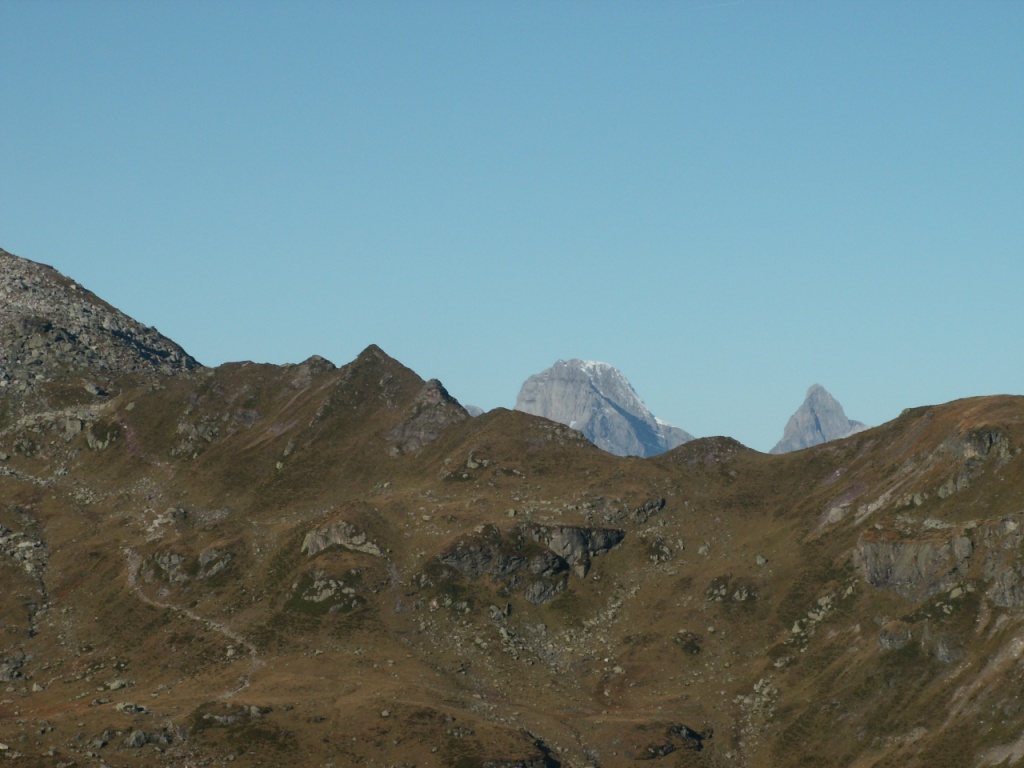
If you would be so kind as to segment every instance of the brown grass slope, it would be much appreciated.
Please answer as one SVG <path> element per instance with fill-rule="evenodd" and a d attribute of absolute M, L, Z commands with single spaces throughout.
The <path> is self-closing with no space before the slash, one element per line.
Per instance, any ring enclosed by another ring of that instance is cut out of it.
<path fill-rule="evenodd" d="M 760 455 L 727 438 L 700 439 L 654 459 L 623 459 L 605 454 L 562 425 L 502 409 L 471 420 L 437 382 L 426 382 L 373 346 L 340 369 L 316 358 L 296 366 L 234 364 L 121 386 L 66 407 L 59 380 L 39 391 L 53 402 L 0 424 L 0 686 L 0 741 L 26 765 L 124 765 L 629 766 L 1014 765 L 1024 754 L 1024 715 L 1018 702 L 1024 641 L 1021 536 L 1024 398 L 981 398 L 908 411 L 895 421 L 842 441 L 783 456 Z"/>

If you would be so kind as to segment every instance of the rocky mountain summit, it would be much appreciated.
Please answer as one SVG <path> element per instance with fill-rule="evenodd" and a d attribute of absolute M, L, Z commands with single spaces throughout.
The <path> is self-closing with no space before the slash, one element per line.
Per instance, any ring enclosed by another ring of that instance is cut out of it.
<path fill-rule="evenodd" d="M 777 768 L 991 768 L 1024 764 L 1024 397 L 983 397 L 908 409 L 890 423 L 787 455 L 764 455 L 726 437 L 695 439 L 644 461 L 599 450 L 575 428 L 519 411 L 495 409 L 471 419 L 437 380 L 425 380 L 373 345 L 340 367 L 316 355 L 296 365 L 152 366 L 145 353 L 72 351 L 66 377 L 59 371 L 65 348 L 52 340 L 29 366 L 46 371 L 0 410 L 0 762 L 29 766 L 116 766 L 120 768 L 370 766 L 381 768 Z M 29 350 L 34 326 L 9 326 L 4 315 L 5 349 Z M 80 329 L 44 301 L 37 305 L 55 327 Z M 103 372 L 106 394 L 92 394 L 82 384 Z"/>
<path fill-rule="evenodd" d="M 802 404 L 789 420 L 785 428 L 783 438 L 770 450 L 771 454 L 781 454 L 799 450 L 849 436 L 866 429 L 866 425 L 858 421 L 848 419 L 841 404 L 818 383 L 810 387 Z"/>
<path fill-rule="evenodd" d="M 33 392 L 46 382 L 68 383 L 79 378 L 95 391 L 107 387 L 114 378 L 125 375 L 139 377 L 170 375 L 199 367 L 198 363 L 179 346 L 152 328 L 142 325 L 50 267 L 13 255 L 0 248 L 0 397 L 23 396 Z"/>
<path fill-rule="evenodd" d="M 551 367 L 528 378 L 521 387 L 515 405 L 515 410 L 544 417 L 579 430 L 592 442 L 601 449 L 618 456 L 654 456 L 695 438 L 679 428 L 658 420 L 650 411 L 621 371 L 606 363 L 573 359 L 567 361 L 559 360 Z"/>

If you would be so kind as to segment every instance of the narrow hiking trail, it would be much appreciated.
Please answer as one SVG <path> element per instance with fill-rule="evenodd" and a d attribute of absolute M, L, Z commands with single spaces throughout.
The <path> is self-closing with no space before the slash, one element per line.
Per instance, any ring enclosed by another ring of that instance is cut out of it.
<path fill-rule="evenodd" d="M 154 607 L 173 611 L 191 620 L 202 624 L 208 629 L 221 634 L 236 644 L 247 649 L 251 660 L 247 670 L 239 679 L 238 685 L 220 694 L 219 698 L 224 700 L 229 699 L 249 687 L 252 675 L 265 663 L 259 658 L 257 647 L 234 630 L 222 623 L 199 615 L 190 609 L 152 598 L 145 594 L 138 582 L 138 575 L 142 560 L 139 554 L 131 548 L 124 548 L 126 561 L 128 585 L 141 601 Z"/>

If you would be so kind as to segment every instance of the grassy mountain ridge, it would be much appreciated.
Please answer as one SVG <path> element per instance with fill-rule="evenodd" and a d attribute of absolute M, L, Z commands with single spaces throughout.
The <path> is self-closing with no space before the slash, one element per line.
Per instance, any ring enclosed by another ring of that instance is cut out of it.
<path fill-rule="evenodd" d="M 501 408 L 471 420 L 437 381 L 425 381 L 373 345 L 341 368 L 317 357 L 290 367 L 241 363 L 147 374 L 107 370 L 102 391 L 86 388 L 89 373 L 37 382 L 0 420 L 0 743 L 24 765 L 567 766 L 1010 766 L 1024 759 L 1024 713 L 1019 703 L 1024 647 L 1024 564 L 1020 560 L 1024 499 L 1024 397 L 983 397 L 909 410 L 888 424 L 804 451 L 764 455 L 722 436 L 692 441 L 652 459 L 612 457 L 564 425 Z"/>

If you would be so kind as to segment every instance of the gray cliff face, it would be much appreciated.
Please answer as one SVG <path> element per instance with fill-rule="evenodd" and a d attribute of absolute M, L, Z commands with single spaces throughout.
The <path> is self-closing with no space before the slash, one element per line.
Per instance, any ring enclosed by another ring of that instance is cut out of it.
<path fill-rule="evenodd" d="M 620 456 L 653 456 L 693 439 L 692 435 L 677 427 L 658 421 L 639 397 L 626 378 L 613 365 L 574 359 L 567 361 L 558 361 L 550 368 L 527 379 L 521 387 L 515 406 L 516 410 L 545 417 L 579 430 L 599 448 Z"/>
<path fill-rule="evenodd" d="M 832 397 L 821 385 L 815 384 L 808 391 L 803 403 L 790 419 L 785 428 L 783 437 L 769 453 L 776 454 L 792 452 L 851 435 L 867 428 L 863 423 L 848 419 L 841 404 Z"/>
<path fill-rule="evenodd" d="M 432 379 L 425 383 L 412 409 L 403 421 L 390 430 L 387 436 L 389 443 L 388 453 L 392 456 L 416 451 L 439 437 L 447 427 L 469 418 L 467 411 L 447 391 L 438 379 Z"/>
<path fill-rule="evenodd" d="M 18 257 L 0 249 L 0 395 L 27 394 L 46 382 L 80 375 L 101 384 L 118 375 L 168 375 L 198 367 L 198 363 L 180 347 L 154 329 L 140 324 L 50 267 Z"/>

